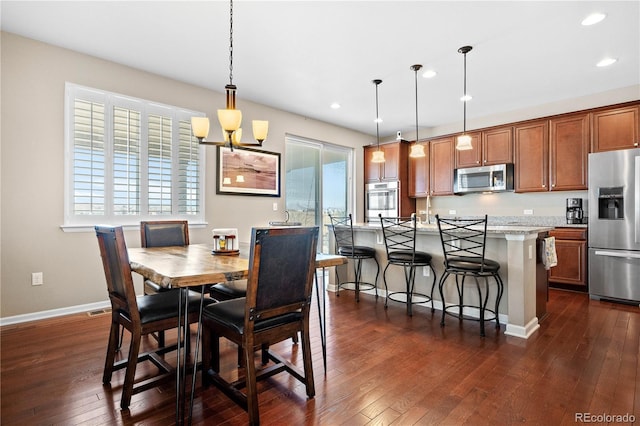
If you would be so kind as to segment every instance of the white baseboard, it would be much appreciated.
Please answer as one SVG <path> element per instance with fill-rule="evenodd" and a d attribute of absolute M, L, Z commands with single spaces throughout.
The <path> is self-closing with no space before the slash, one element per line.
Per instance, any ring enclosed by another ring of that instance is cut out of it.
<path fill-rule="evenodd" d="M 110 303 L 107 299 L 106 301 L 98 302 L 87 304 L 55 309 L 7 317 L 0 318 L 0 326 L 16 324 L 32 321 L 45 319 L 67 315 L 92 311 L 111 307 Z"/>

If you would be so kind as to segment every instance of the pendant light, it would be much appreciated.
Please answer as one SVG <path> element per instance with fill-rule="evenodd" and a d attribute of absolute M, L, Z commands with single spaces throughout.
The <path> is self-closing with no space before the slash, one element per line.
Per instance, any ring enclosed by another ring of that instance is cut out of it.
<path fill-rule="evenodd" d="M 254 138 L 257 142 L 249 143 L 243 143 L 240 141 L 242 133 L 240 127 L 242 119 L 242 114 L 241 110 L 236 109 L 236 92 L 237 88 L 233 83 L 233 0 L 230 0 L 229 65 L 229 84 L 225 85 L 226 99 L 226 109 L 218 109 L 218 119 L 223 131 L 223 142 L 218 142 L 204 141 L 208 134 L 210 125 L 208 117 L 192 117 L 191 121 L 193 134 L 198 140 L 200 144 L 211 145 L 222 145 L 229 146 L 232 151 L 234 146 L 262 146 L 262 142 L 266 139 L 268 131 L 268 121 L 260 120 L 254 120 L 252 123 Z"/>
<path fill-rule="evenodd" d="M 380 150 L 380 146 L 379 125 L 380 121 L 378 101 L 378 86 L 383 82 L 379 78 L 371 81 L 375 84 L 376 102 L 376 116 L 375 120 L 376 124 L 377 148 L 377 150 L 373 152 L 371 162 L 376 163 L 381 163 L 385 162 L 384 152 Z"/>
<path fill-rule="evenodd" d="M 415 64 L 409 68 L 414 71 L 415 76 L 415 114 L 416 142 L 412 145 L 409 156 L 412 158 L 418 158 L 425 157 L 424 145 L 418 143 L 419 139 L 418 132 L 418 104 L 417 73 L 423 66 L 419 64 Z"/>
<path fill-rule="evenodd" d="M 468 52 L 472 50 L 472 46 L 464 46 L 460 48 L 459 47 L 458 52 L 463 54 L 464 58 L 464 86 L 462 102 L 463 100 L 463 134 L 457 137 L 456 150 L 469 150 L 473 149 L 471 142 L 471 137 L 466 132 L 466 102 L 470 99 L 467 94 L 466 81 L 466 77 L 467 73 L 466 68 L 466 56 Z"/>

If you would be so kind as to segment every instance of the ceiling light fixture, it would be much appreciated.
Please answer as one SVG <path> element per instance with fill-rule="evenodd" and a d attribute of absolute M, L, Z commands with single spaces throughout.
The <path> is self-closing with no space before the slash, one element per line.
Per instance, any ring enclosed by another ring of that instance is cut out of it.
<path fill-rule="evenodd" d="M 253 120 L 252 124 L 254 137 L 257 142 L 249 143 L 243 143 L 240 141 L 242 132 L 240 127 L 242 119 L 242 112 L 236 108 L 236 91 L 237 87 L 233 84 L 233 0 L 230 0 L 230 25 L 229 40 L 230 44 L 229 49 L 229 84 L 225 85 L 226 99 L 226 109 L 218 109 L 218 119 L 223 131 L 223 142 L 213 142 L 205 140 L 208 135 L 210 125 L 208 117 L 192 117 L 191 121 L 193 134 L 198 140 L 200 144 L 209 145 L 223 145 L 228 146 L 232 151 L 234 146 L 262 146 L 262 142 L 266 139 L 268 131 L 268 121 L 262 120 Z"/>
<path fill-rule="evenodd" d="M 588 26 L 593 25 L 600 22 L 605 19 L 606 15 L 606 14 L 596 12 L 598 13 L 593 13 L 586 17 L 581 23 L 584 26 Z"/>
<path fill-rule="evenodd" d="M 469 150 L 473 149 L 471 142 L 471 137 L 466 132 L 466 105 L 467 101 L 471 99 L 467 93 L 467 81 L 466 60 L 466 56 L 468 52 L 472 50 L 472 46 L 464 46 L 460 48 L 459 47 L 458 52 L 464 54 L 464 88 L 462 100 L 463 100 L 463 134 L 457 137 L 456 150 Z"/>
<path fill-rule="evenodd" d="M 424 78 L 428 78 L 427 79 L 435 77 L 437 75 L 436 71 L 429 69 L 422 74 L 423 79 Z"/>
<path fill-rule="evenodd" d="M 424 145 L 419 144 L 418 127 L 418 91 L 417 80 L 418 82 L 417 73 L 423 66 L 419 64 L 415 64 L 409 68 L 414 71 L 415 83 L 415 122 L 416 136 L 415 143 L 412 145 L 409 156 L 413 158 L 418 158 L 425 157 Z"/>
<path fill-rule="evenodd" d="M 371 161 L 374 163 L 381 163 L 385 162 L 384 152 L 380 150 L 379 124 L 381 121 L 379 114 L 378 97 L 378 86 L 383 82 L 379 78 L 371 81 L 375 84 L 376 102 L 376 116 L 375 120 L 376 124 L 377 148 L 377 150 L 373 152 Z"/>
<path fill-rule="evenodd" d="M 618 61 L 614 58 L 604 58 L 595 65 L 598 67 L 606 67 L 611 65 Z"/>

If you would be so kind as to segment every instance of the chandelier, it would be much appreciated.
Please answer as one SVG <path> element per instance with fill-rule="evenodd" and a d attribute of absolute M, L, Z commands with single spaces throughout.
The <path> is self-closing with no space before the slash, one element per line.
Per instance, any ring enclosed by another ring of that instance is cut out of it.
<path fill-rule="evenodd" d="M 199 143 L 205 145 L 220 145 L 227 146 L 233 151 L 234 146 L 262 146 L 262 142 L 266 139 L 268 131 L 268 121 L 262 120 L 253 120 L 252 125 L 255 142 L 247 143 L 241 142 L 242 130 L 241 126 L 242 118 L 242 111 L 236 108 L 236 92 L 237 88 L 233 83 L 233 0 L 230 0 L 230 21 L 229 44 L 229 84 L 225 85 L 226 99 L 226 109 L 218 109 L 218 119 L 223 132 L 223 141 L 218 142 L 206 141 L 209 131 L 210 125 L 208 117 L 191 117 L 191 123 L 193 135 L 197 138 Z"/>

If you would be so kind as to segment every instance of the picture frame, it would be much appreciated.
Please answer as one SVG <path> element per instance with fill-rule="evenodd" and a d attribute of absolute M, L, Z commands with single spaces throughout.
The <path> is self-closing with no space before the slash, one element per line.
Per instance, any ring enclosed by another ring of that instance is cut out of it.
<path fill-rule="evenodd" d="M 230 147 L 222 146 L 217 146 L 217 155 L 216 194 L 265 196 L 280 197 L 281 165 L 281 154 L 277 153 L 242 147 L 234 147 L 232 151 Z"/>

